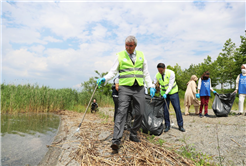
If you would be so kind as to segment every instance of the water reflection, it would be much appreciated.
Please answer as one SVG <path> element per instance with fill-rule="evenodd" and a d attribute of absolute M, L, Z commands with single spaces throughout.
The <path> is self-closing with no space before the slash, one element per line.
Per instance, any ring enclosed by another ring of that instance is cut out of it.
<path fill-rule="evenodd" d="M 28 164 L 31 165 L 37 165 L 48 150 L 47 145 L 51 144 L 56 134 L 57 129 L 59 125 L 60 120 L 59 116 L 52 114 L 25 114 L 11 115 L 5 114 L 1 116 L 1 139 L 2 143 L 1 156 L 1 165 L 7 166 L 10 165 L 22 165 L 24 166 Z"/>

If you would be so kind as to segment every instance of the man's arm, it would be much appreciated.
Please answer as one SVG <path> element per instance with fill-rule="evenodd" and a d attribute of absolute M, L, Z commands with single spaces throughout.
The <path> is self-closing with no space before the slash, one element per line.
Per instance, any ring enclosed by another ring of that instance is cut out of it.
<path fill-rule="evenodd" d="M 148 71 L 148 66 L 147 61 L 148 60 L 144 59 L 143 68 L 143 74 L 145 82 L 148 88 L 154 88 L 155 87 L 153 83 L 152 85 L 152 81 L 150 75 Z"/>
<path fill-rule="evenodd" d="M 117 75 L 119 71 L 118 70 L 119 66 L 118 55 L 117 56 L 113 64 L 113 65 L 107 75 L 104 76 L 105 80 L 105 84 L 103 85 L 108 84 L 106 83 Z"/>
<path fill-rule="evenodd" d="M 173 72 L 171 72 L 169 81 L 169 85 L 167 86 L 169 86 L 165 93 L 166 94 L 168 94 L 171 90 L 175 81 L 175 73 Z"/>

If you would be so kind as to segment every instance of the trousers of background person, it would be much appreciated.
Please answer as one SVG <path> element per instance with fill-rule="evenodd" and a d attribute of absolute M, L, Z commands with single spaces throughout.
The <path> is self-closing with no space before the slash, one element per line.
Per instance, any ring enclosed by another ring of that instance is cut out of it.
<path fill-rule="evenodd" d="M 204 114 L 207 114 L 208 112 L 208 108 L 209 96 L 200 96 L 201 103 L 200 108 L 200 112 L 198 113 L 202 114 L 203 107 L 204 105 Z"/>
<path fill-rule="evenodd" d="M 177 120 L 178 126 L 183 126 L 183 120 L 181 111 L 179 102 L 180 104 L 178 93 L 175 93 L 171 95 L 167 95 L 166 101 L 163 106 L 164 108 L 164 115 L 165 125 L 170 127 L 170 124 L 169 111 L 168 112 L 170 102 L 170 100 L 172 104 L 176 114 L 176 118 Z M 166 103 L 167 101 L 167 106 L 166 108 Z"/>
<path fill-rule="evenodd" d="M 246 94 L 239 94 L 239 113 L 243 113 L 244 105 L 244 101 L 246 97 Z"/>

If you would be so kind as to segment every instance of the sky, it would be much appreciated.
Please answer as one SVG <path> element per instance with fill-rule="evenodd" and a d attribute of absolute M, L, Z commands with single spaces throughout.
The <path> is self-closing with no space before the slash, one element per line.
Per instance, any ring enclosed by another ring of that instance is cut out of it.
<path fill-rule="evenodd" d="M 125 38 L 130 35 L 136 36 L 138 43 L 136 49 L 143 52 L 148 63 L 148 67 L 152 80 L 157 72 L 157 64 L 161 62 L 173 66 L 177 64 L 183 69 L 187 69 L 192 64 L 200 64 L 208 55 L 212 57 L 212 61 L 216 60 L 223 47 L 225 42 L 230 38 L 239 48 L 240 42 L 240 37 L 245 35 L 245 0 L 229 1 L 224 0 L 206 1 L 193 1 L 189 0 L 169 1 L 106 1 L 101 0 L 97 1 L 29 1 L 25 1 L 1 1 L 1 29 L 2 33 L 1 42 L 1 83 L 10 84 L 35 84 L 52 88 L 72 88 L 79 89 L 82 82 L 88 81 L 92 77 L 98 76 L 95 71 L 96 69 L 99 73 L 108 72 L 113 64 L 117 53 L 125 49 Z"/>

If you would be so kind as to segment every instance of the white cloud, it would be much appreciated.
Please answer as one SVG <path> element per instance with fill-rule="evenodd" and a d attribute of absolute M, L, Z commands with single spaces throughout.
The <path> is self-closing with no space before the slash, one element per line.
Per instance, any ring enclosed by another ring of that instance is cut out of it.
<path fill-rule="evenodd" d="M 222 49 L 224 42 L 230 38 L 239 46 L 240 42 L 240 35 L 244 35 L 245 23 L 245 2 L 230 2 L 232 8 L 225 8 L 226 3 L 220 2 L 206 2 L 204 7 L 200 9 L 190 2 L 177 2 L 130 2 L 126 3 L 122 2 L 61 2 L 57 3 L 47 2 L 18 2 L 14 4 L 3 2 L 3 67 L 4 77 L 13 76 L 33 77 L 46 79 L 71 80 L 70 86 L 76 85 L 80 81 L 85 81 L 96 75 L 94 71 L 105 72 L 109 71 L 115 59 L 117 52 L 124 50 L 124 41 L 127 35 L 135 35 L 138 40 L 137 50 L 143 51 L 149 64 L 149 68 L 152 78 L 156 72 L 156 64 L 163 60 L 165 64 L 173 66 L 177 63 L 183 68 L 187 68 L 192 64 L 197 64 L 202 62 L 209 54 L 214 61 Z M 194 51 L 208 51 L 208 54 L 197 55 Z M 62 43 L 60 47 L 47 44 L 51 43 Z M 69 46 L 78 46 L 78 48 L 64 48 L 65 43 Z M 68 41 L 75 39 L 73 43 Z"/>

